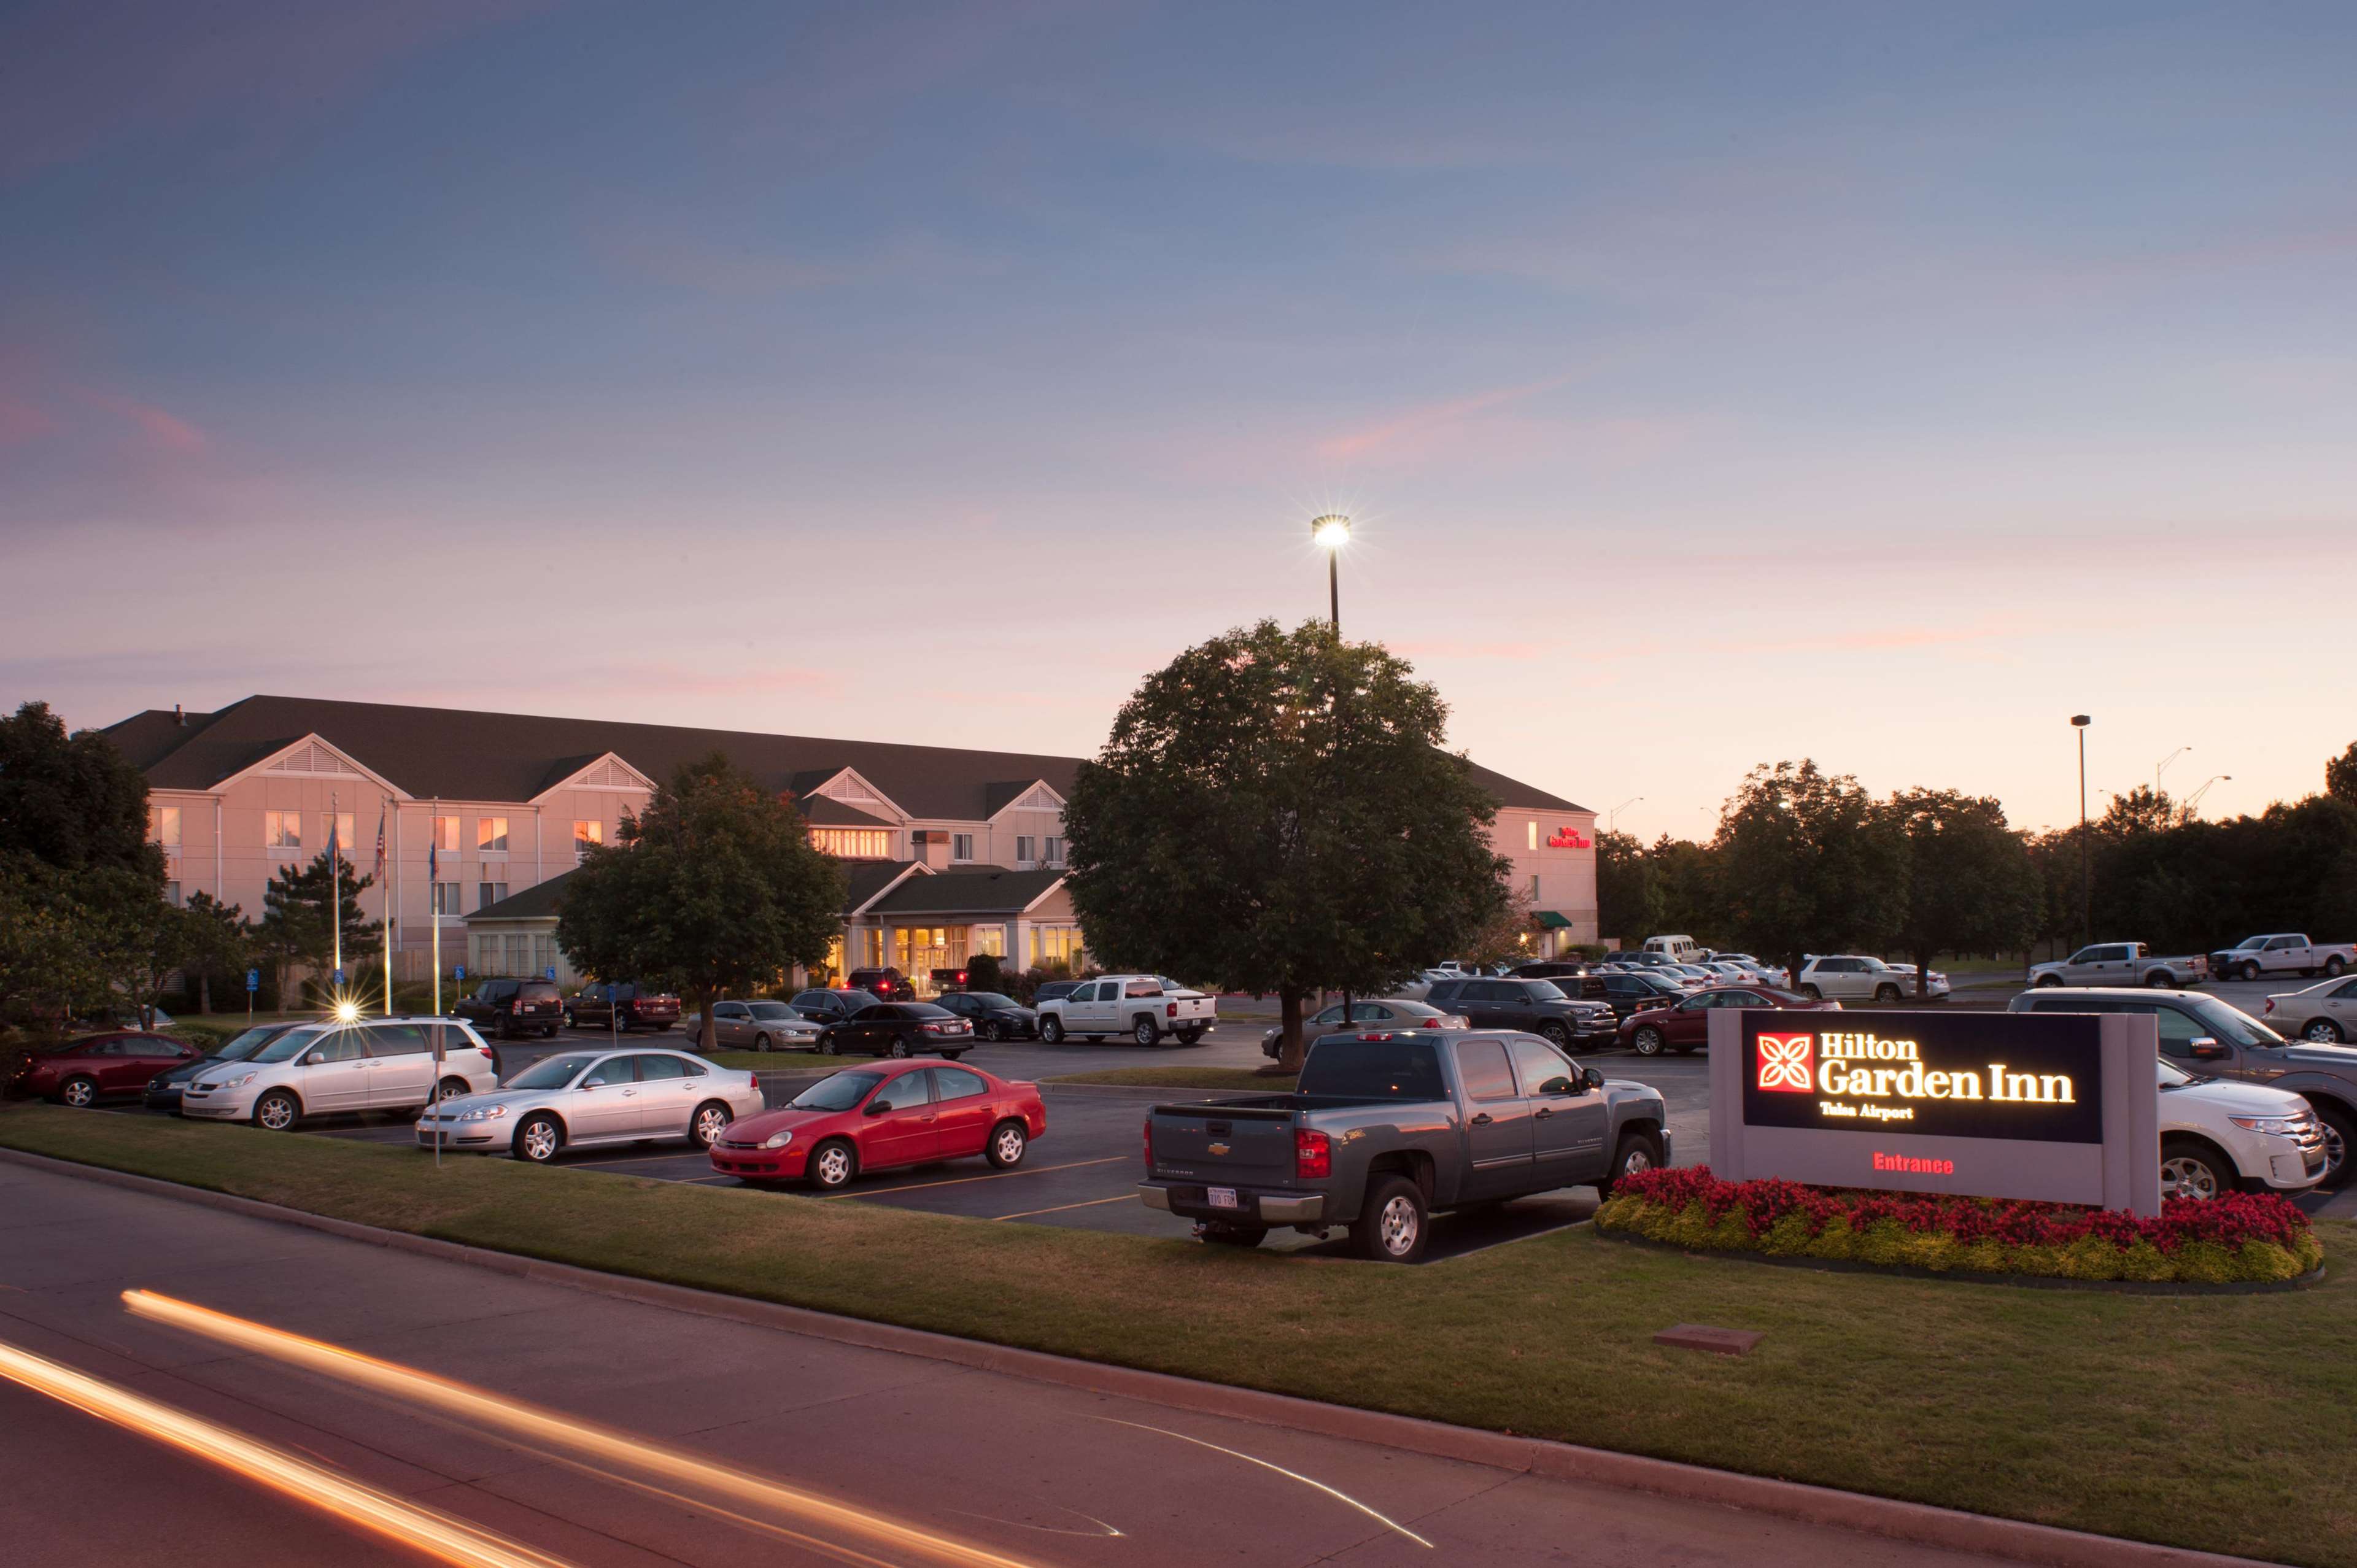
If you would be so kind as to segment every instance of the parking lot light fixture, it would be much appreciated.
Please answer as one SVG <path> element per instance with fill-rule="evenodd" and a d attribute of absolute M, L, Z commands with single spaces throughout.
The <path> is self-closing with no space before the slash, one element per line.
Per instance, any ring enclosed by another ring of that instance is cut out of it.
<path fill-rule="evenodd" d="M 1631 797 L 1610 809 L 1608 814 L 1608 832 L 1616 831 L 1618 812 L 1630 805 L 1641 802 L 1644 797 Z"/>
<path fill-rule="evenodd" d="M 2086 800 L 2085 736 L 2087 728 L 2092 725 L 2092 715 L 2080 714 L 2072 716 L 2071 723 L 2079 735 L 2080 837 L 2083 865 L 2083 921 L 2082 942 L 2092 941 L 2092 866 Z"/>
<path fill-rule="evenodd" d="M 1313 519 L 1310 525 L 1313 542 L 1328 553 L 1329 567 L 1329 610 L 1333 630 L 1339 639 L 1339 554 L 1351 540 L 1351 525 L 1348 517 L 1340 513 L 1328 513 Z"/>

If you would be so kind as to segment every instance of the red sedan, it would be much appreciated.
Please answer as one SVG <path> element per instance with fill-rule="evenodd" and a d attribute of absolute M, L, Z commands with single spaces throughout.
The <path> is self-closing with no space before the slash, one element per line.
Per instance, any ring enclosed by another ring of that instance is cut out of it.
<path fill-rule="evenodd" d="M 1710 1012 L 1721 1008 L 1841 1010 L 1839 1002 L 1814 999 L 1792 992 L 1764 985 L 1716 987 L 1687 995 L 1668 1005 L 1635 1013 L 1620 1024 L 1618 1043 L 1641 1056 L 1652 1057 L 1672 1048 L 1684 1055 L 1706 1046 Z"/>
<path fill-rule="evenodd" d="M 200 1058 L 204 1049 L 166 1036 L 134 1030 L 95 1035 L 74 1040 L 56 1048 L 28 1054 L 5 1088 L 8 1093 L 38 1095 L 71 1107 L 87 1107 L 104 1096 L 141 1093 L 154 1076 Z"/>
<path fill-rule="evenodd" d="M 802 1179 L 823 1190 L 842 1189 L 862 1172 L 980 1155 L 1003 1170 L 1018 1165 L 1031 1142 L 1046 1133 L 1044 1104 L 1036 1083 L 1005 1081 L 976 1069 L 943 1064 L 887 1062 L 834 1073 L 782 1107 L 737 1121 L 710 1148 L 713 1169 L 755 1186 Z"/>

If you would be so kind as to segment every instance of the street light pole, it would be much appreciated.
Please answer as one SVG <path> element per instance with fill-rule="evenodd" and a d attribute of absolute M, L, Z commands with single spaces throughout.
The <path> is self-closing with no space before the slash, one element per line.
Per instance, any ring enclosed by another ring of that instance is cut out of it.
<path fill-rule="evenodd" d="M 2191 745 L 2188 744 L 2178 748 L 2158 762 L 2155 770 L 2155 795 L 2158 797 L 2162 788 L 2162 777 L 2167 767 L 2186 751 L 2192 749 Z"/>
<path fill-rule="evenodd" d="M 1310 525 L 1313 542 L 1328 552 L 1329 566 L 1329 613 L 1332 630 L 1339 640 L 1340 634 L 1339 598 L 1339 553 L 1350 541 L 1351 529 L 1350 520 L 1341 513 L 1328 513 L 1313 519 Z"/>
<path fill-rule="evenodd" d="M 2192 793 L 2186 803 L 2186 811 L 2189 818 L 2198 813 L 2201 801 L 2210 788 L 2219 781 L 2232 781 L 2232 775 L 2217 775 L 2208 779 Z"/>
<path fill-rule="evenodd" d="M 2079 734 L 2080 820 L 2083 868 L 2083 928 L 2082 945 L 2092 940 L 2092 867 L 2086 800 L 2085 733 L 2092 722 L 2091 714 L 2073 715 L 2071 722 Z"/>
<path fill-rule="evenodd" d="M 1633 797 L 1610 809 L 1608 814 L 1608 832 L 1617 831 L 1617 812 L 1628 805 L 1642 801 L 1644 797 Z"/>

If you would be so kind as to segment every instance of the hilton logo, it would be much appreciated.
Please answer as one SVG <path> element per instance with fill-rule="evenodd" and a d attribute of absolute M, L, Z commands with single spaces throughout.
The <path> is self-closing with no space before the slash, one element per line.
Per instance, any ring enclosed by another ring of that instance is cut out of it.
<path fill-rule="evenodd" d="M 1593 848 L 1593 841 L 1568 826 L 1563 826 L 1545 841 L 1548 847 L 1577 849 Z"/>
<path fill-rule="evenodd" d="M 1762 1033 L 1759 1037 L 1759 1065 L 1758 1086 L 1760 1090 L 1808 1093 L 1813 1091 L 1813 1034 L 1773 1035 Z"/>

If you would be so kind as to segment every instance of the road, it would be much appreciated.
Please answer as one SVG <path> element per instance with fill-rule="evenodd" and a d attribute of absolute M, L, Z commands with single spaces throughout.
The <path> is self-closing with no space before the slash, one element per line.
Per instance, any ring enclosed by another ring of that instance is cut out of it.
<path fill-rule="evenodd" d="M 420 1507 L 495 1537 L 505 1562 L 623 1568 L 664 1564 L 978 1563 L 1057 1568 L 1253 1565 L 1541 1564 L 1953 1565 L 1989 1561 L 1700 1505 L 1311 1435 L 595 1295 L 12 1165 L 0 1165 L 0 1359 L 18 1350 L 101 1380 L 100 1405 L 127 1391 L 211 1424 L 179 1449 L 0 1378 L 0 1530 L 10 1568 L 64 1568 L 167 1557 L 180 1568 L 416 1564 L 424 1556 L 283 1495 L 309 1469 L 371 1489 L 380 1514 Z M 147 1291 L 376 1358 L 373 1391 L 289 1360 L 326 1352 L 224 1342 L 126 1311 L 127 1290 Z M 274 1445 L 270 1487 L 229 1469 L 240 1436 Z M 466 1385 L 459 1394 L 410 1386 L 410 1369 Z M 517 1400 L 551 1412 L 509 1426 L 498 1419 Z M 619 1432 L 592 1455 L 582 1422 Z M 462 1416 L 425 1402 L 462 1397 L 473 1406 Z"/>

